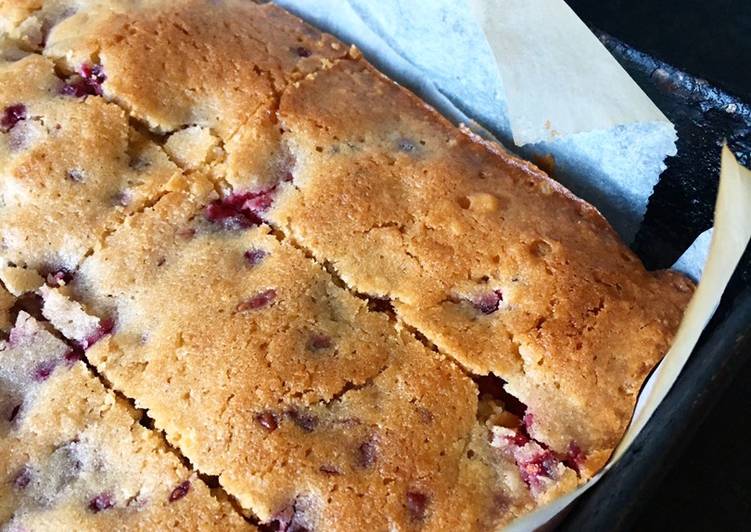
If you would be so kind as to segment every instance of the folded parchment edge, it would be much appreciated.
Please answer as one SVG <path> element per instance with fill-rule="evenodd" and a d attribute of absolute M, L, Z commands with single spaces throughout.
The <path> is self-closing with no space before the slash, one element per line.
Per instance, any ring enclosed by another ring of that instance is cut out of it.
<path fill-rule="evenodd" d="M 467 0 L 470 9 L 485 37 L 496 63 L 506 99 L 513 142 L 518 146 L 552 141 L 585 132 L 607 130 L 617 126 L 637 123 L 673 125 L 568 5 L 561 0 Z"/>

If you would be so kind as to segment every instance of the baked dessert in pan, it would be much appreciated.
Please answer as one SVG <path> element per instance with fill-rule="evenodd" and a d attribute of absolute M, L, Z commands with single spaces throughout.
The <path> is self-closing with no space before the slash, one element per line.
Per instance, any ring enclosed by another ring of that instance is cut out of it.
<path fill-rule="evenodd" d="M 356 51 L 273 5 L 237 0 L 124 1 L 13 1 L 0 4 L 3 62 L 0 68 L 2 281 L 11 293 L 37 292 L 45 327 L 80 351 L 97 378 L 152 417 L 154 426 L 197 472 L 219 479 L 214 501 L 198 476 L 190 476 L 198 500 L 180 525 L 236 523 L 220 493 L 226 493 L 249 522 L 277 530 L 494 529 L 577 486 L 602 467 L 625 430 L 644 379 L 669 346 L 694 286 L 675 272 L 647 272 L 598 212 L 532 165 L 450 123 L 408 91 L 381 75 Z M 0 504 L 15 527 L 53 526 L 62 513 L 28 510 L 34 499 L 11 481 L 9 470 L 0 489 Z M 119 496 L 105 510 L 123 528 L 137 528 L 152 517 Z M 81 528 L 110 527 L 80 504 Z M 91 384 L 70 384 L 73 394 L 112 395 Z M 4 443 L 15 437 L 16 417 L 2 429 Z M 3 357 L 19 357 L 7 344 Z"/>

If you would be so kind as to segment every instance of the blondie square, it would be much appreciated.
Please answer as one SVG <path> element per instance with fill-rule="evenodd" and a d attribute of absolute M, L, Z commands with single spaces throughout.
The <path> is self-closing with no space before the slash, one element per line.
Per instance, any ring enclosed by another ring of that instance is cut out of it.
<path fill-rule="evenodd" d="M 197 529 L 228 530 L 251 529 L 227 502 L 214 498 L 204 483 L 182 463 L 155 435 L 140 425 L 135 411 L 102 386 L 81 361 L 79 353 L 54 336 L 38 321 L 21 311 L 7 339 L 0 342 L 0 524 L 3 530 L 116 530 Z"/>
<path fill-rule="evenodd" d="M 0 63 L 0 228 L 0 263 L 32 268 L 44 275 L 73 271 L 84 256 L 96 247 L 102 236 L 129 214 L 141 208 L 159 194 L 178 170 L 161 149 L 131 127 L 126 113 L 119 107 L 98 96 L 99 85 L 92 66 L 87 77 L 67 81 L 57 76 L 53 62 L 38 55 L 28 55 L 17 61 Z"/>

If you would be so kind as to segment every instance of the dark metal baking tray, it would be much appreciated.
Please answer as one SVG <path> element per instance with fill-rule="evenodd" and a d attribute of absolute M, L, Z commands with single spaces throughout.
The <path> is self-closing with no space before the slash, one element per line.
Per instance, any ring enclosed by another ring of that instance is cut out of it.
<path fill-rule="evenodd" d="M 632 247 L 650 269 L 669 267 L 698 234 L 711 226 L 718 182 L 720 149 L 724 139 L 743 165 L 751 166 L 751 106 L 726 92 L 635 49 L 604 33 L 595 31 L 602 42 L 674 124 L 679 135 L 677 156 L 670 158 L 650 201 L 645 219 Z M 558 529 L 567 531 L 600 530 L 625 530 L 629 528 L 664 476 L 740 367 L 749 360 L 751 352 L 751 250 L 747 249 L 714 317 L 706 329 L 681 375 L 651 420 L 623 458 L 600 482 L 575 504 Z"/>

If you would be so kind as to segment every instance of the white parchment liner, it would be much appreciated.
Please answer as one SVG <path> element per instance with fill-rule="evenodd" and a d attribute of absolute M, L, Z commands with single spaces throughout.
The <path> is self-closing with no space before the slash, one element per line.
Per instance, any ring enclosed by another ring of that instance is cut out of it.
<path fill-rule="evenodd" d="M 554 177 L 601 211 L 627 243 L 635 236 L 667 155 L 675 154 L 675 132 L 673 127 L 562 0 L 330 0 L 274 0 L 310 22 L 358 46 L 369 60 L 396 80 L 407 85 L 453 121 L 478 124 L 509 147 L 513 147 L 527 159 L 554 159 Z M 534 112 L 534 121 L 525 122 L 523 117 Z"/>
<path fill-rule="evenodd" d="M 646 209 L 648 199 L 664 168 L 663 161 L 666 155 L 674 155 L 676 135 L 673 126 L 563 0 L 467 0 L 470 8 L 487 39 L 502 81 L 512 140 L 522 155 L 534 161 L 546 156 L 554 161 L 554 176 L 575 193 L 597 206 L 625 240 L 629 243 L 635 235 Z"/>

